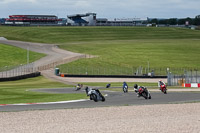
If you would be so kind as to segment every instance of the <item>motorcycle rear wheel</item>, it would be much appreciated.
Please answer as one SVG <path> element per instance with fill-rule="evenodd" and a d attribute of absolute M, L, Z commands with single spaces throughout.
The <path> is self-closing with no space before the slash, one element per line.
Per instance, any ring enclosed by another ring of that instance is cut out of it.
<path fill-rule="evenodd" d="M 92 98 L 95 102 L 99 101 L 97 99 L 97 96 L 94 94 L 92 94 Z"/>

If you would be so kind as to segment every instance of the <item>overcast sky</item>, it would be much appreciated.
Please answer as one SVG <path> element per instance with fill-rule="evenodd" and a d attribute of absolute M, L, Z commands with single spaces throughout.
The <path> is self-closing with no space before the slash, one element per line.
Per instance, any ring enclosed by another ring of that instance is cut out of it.
<path fill-rule="evenodd" d="M 66 18 L 67 15 L 89 13 L 87 12 L 97 13 L 97 18 L 107 18 L 111 19 L 116 18 L 144 18 L 148 17 L 153 18 L 182 18 L 189 17 L 193 18 L 197 15 L 200 15 L 200 0 L 0 0 L 0 17 L 6 17 L 6 18 L 10 15 L 29 15 L 27 14 L 34 15 L 56 15 L 61 18 L 62 17 Z"/>

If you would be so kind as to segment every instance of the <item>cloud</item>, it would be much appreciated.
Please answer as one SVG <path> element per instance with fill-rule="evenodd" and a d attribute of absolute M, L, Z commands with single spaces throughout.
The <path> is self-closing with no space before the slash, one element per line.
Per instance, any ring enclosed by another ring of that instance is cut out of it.
<path fill-rule="evenodd" d="M 3 4 L 9 4 L 15 2 L 17 2 L 22 3 L 20 2 L 24 3 L 22 2 L 26 3 L 30 3 L 28 2 L 33 3 L 34 3 L 38 0 L 1 0 L 0 3 Z"/>
<path fill-rule="evenodd" d="M 65 17 L 68 15 L 78 13 L 94 12 L 97 13 L 97 17 L 108 17 L 112 18 L 119 17 L 136 17 L 134 16 L 141 17 L 180 17 L 189 16 L 193 17 L 199 14 L 199 10 L 200 0 L 167 0 L 163 1 L 159 0 L 106 0 L 0 0 L 0 17 L 5 16 L 12 14 L 55 14 L 55 15 L 59 14 L 60 17 Z"/>

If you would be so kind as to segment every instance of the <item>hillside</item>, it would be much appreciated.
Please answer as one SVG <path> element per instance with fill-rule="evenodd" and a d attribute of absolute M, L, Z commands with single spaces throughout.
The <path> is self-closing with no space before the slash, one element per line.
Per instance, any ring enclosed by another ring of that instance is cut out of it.
<path fill-rule="evenodd" d="M 189 69 L 198 69 L 200 65 L 200 60 L 199 62 L 200 54 L 200 30 L 193 30 L 182 28 L 176 28 L 144 27 L 0 27 L 0 35 L 9 39 L 26 41 L 59 44 L 61 48 L 72 51 L 81 53 L 85 53 L 99 56 L 98 58 L 88 59 L 84 59 L 65 65 L 59 66 L 63 72 L 80 73 L 85 74 L 86 68 L 90 70 L 86 71 L 105 71 L 106 74 L 109 69 L 121 71 L 124 73 L 127 71 L 130 73 L 132 72 L 140 66 L 142 66 L 144 70 L 143 71 L 151 70 L 155 70 L 166 71 L 166 68 L 171 68 L 176 69 L 182 71 L 186 68 Z"/>

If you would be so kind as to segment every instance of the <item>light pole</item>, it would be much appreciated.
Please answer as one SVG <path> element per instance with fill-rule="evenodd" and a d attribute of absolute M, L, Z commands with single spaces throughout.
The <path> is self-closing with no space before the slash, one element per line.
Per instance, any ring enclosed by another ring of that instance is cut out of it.
<path fill-rule="evenodd" d="M 23 72 L 22 65 L 21 63 L 20 65 L 20 72 L 19 73 L 21 73 L 22 76 L 22 70 Z M 19 74 L 19 75 L 20 75 L 21 74 Z"/>
<path fill-rule="evenodd" d="M 148 74 L 149 72 L 149 59 L 147 63 L 148 63 Z"/>
<path fill-rule="evenodd" d="M 7 66 L 5 66 L 6 70 L 6 79 L 7 77 Z"/>
<path fill-rule="evenodd" d="M 29 45 L 28 43 L 27 52 L 27 64 L 29 64 Z"/>

